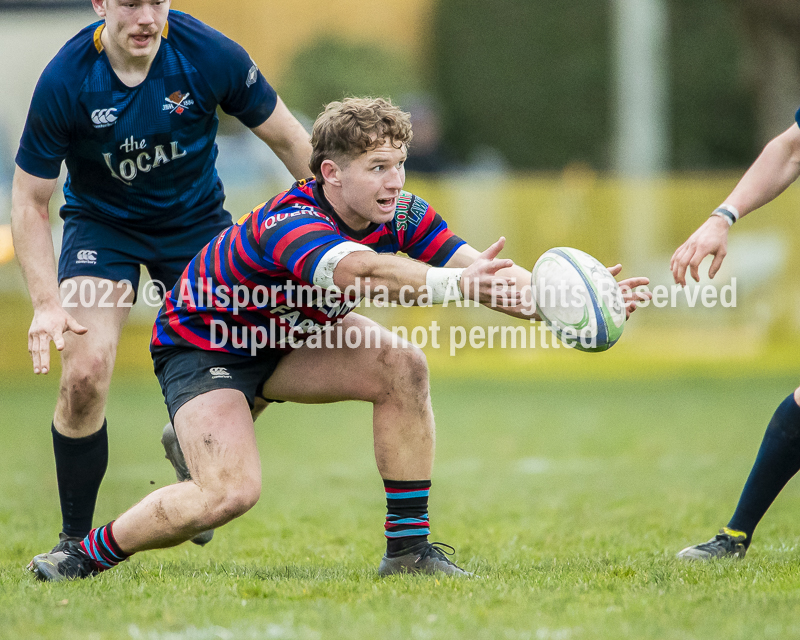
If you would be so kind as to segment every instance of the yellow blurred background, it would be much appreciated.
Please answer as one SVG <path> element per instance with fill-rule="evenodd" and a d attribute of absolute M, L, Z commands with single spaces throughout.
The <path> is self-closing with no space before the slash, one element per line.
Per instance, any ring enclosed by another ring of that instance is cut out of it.
<path fill-rule="evenodd" d="M 683 293 L 677 295 L 677 308 L 644 308 L 632 318 L 619 344 L 605 354 L 586 354 L 564 349 L 523 348 L 461 349 L 452 357 L 447 346 L 426 349 L 435 374 L 474 375 L 478 369 L 496 376 L 663 376 L 671 372 L 736 376 L 796 370 L 800 347 L 800 230 L 793 221 L 800 206 L 800 189 L 793 186 L 773 204 L 738 223 L 731 233 L 729 255 L 714 284 L 719 289 L 737 279 L 736 308 L 688 306 Z M 429 201 L 459 235 L 481 250 L 501 234 L 509 238 L 505 254 L 530 269 L 540 254 L 554 246 L 574 246 L 590 253 L 607 264 L 624 263 L 623 275 L 647 275 L 655 285 L 670 287 L 669 259 L 674 250 L 728 194 L 742 172 L 672 174 L 640 180 L 618 178 L 575 164 L 555 173 L 535 174 L 500 168 L 486 173 L 467 171 L 436 177 L 409 174 L 407 188 Z M 299 0 L 288 2 L 245 0 L 227 4 L 212 0 L 173 0 L 173 8 L 190 13 L 243 44 L 277 90 L 292 83 L 291 68 L 294 55 L 323 35 L 398 52 L 424 76 L 429 63 L 433 0 L 384 0 L 380 2 Z M 6 136 L 9 149 L 15 149 L 30 96 L 40 70 L 70 35 L 95 18 L 88 8 L 79 15 L 37 14 L 35 28 L 40 37 L 23 62 L 5 68 L 3 108 L 11 123 Z M 0 261 L 0 300 L 6 313 L 0 314 L 0 375 L 31 375 L 26 346 L 26 331 L 32 314 L 16 261 Z M 389 326 L 427 326 L 436 319 L 446 334 L 449 325 L 478 326 L 520 324 L 485 309 L 371 309 L 364 311 Z M 144 372 L 151 370 L 147 345 L 155 311 L 138 304 L 119 349 L 118 368 Z M 242 182 L 222 175 L 234 219 L 288 184 L 284 181 Z M 17 51 L 29 39 L 14 21 L 19 17 L 0 25 L 0 39 Z M 220 151 L 220 162 L 239 156 L 246 163 L 249 152 L 236 139 Z M 10 258 L 7 227 L 0 234 L 0 257 Z M 51 210 L 56 243 L 59 235 L 57 212 L 60 202 L 55 197 Z"/>
<path fill-rule="evenodd" d="M 694 307 L 690 307 L 683 292 L 676 293 L 677 306 L 649 307 L 636 311 L 619 343 L 607 353 L 587 354 L 560 348 L 522 347 L 464 348 L 451 355 L 447 338 L 450 326 L 482 327 L 525 324 L 484 308 L 366 309 L 360 310 L 387 326 L 428 327 L 433 319 L 441 326 L 440 349 L 425 348 L 435 374 L 474 375 L 477 367 L 496 376 L 626 376 L 684 374 L 732 376 L 794 371 L 800 351 L 800 229 L 787 223 L 800 207 L 800 189 L 793 187 L 778 200 L 737 224 L 730 236 L 729 255 L 713 284 L 717 291 L 736 282 L 736 307 L 703 307 L 698 294 Z M 504 254 L 530 269 L 539 255 L 553 246 L 572 246 L 585 250 L 606 264 L 623 263 L 623 275 L 647 275 L 653 287 L 661 285 L 673 296 L 669 260 L 673 251 L 726 195 L 738 179 L 734 174 L 675 177 L 633 183 L 570 170 L 559 176 L 509 175 L 489 177 L 409 178 L 406 188 L 427 199 L 445 218 L 453 230 L 481 250 L 502 234 L 509 239 Z M 5 292 L 1 299 L 6 312 L 0 316 L 0 373 L 30 375 L 25 333 L 31 316 L 31 305 L 22 292 Z M 137 303 L 119 349 L 119 367 L 149 372 L 148 335 L 156 310 Z M 271 195 L 254 188 L 232 192 L 227 203 L 235 217 Z M 0 268 L 2 278 L 21 278 L 14 261 Z M 710 286 L 706 262 L 701 269 L 701 287 Z"/>
<path fill-rule="evenodd" d="M 191 14 L 217 29 L 246 48 L 264 74 L 280 90 L 281 84 L 291 81 L 286 76 L 292 56 L 320 36 L 334 34 L 340 39 L 398 49 L 410 54 L 415 64 L 421 66 L 425 65 L 427 33 L 433 0 L 382 0 L 378 2 L 365 2 L 361 0 L 338 0 L 331 2 L 320 0 L 295 0 L 291 2 L 282 2 L 258 0 L 240 0 L 234 3 L 221 3 L 217 0 L 174 0 L 171 7 Z"/>

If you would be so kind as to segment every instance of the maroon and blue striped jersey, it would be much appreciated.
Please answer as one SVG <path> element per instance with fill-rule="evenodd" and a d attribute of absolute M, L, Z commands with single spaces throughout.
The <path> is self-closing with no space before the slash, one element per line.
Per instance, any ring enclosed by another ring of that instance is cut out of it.
<path fill-rule="evenodd" d="M 373 223 L 361 232 L 349 228 L 335 212 L 325 197 L 321 186 L 312 180 L 301 181 L 250 212 L 208 244 L 187 266 L 178 282 L 167 295 L 155 323 L 150 350 L 176 346 L 254 356 L 263 348 L 290 349 L 304 338 L 341 319 L 357 305 L 359 301 L 336 295 L 335 287 L 320 283 L 333 281 L 320 273 L 353 250 L 368 250 L 388 254 L 402 253 L 433 266 L 445 265 L 464 241 L 452 233 L 441 216 L 422 199 L 408 192 L 401 192 L 393 219 L 387 223 Z M 286 342 L 287 335 L 292 335 L 293 344 Z"/>

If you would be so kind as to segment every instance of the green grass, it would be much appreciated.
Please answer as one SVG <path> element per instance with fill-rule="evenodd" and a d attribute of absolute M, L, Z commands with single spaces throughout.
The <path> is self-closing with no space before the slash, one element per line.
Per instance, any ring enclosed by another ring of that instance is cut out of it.
<path fill-rule="evenodd" d="M 264 474 L 263 499 L 251 512 L 222 529 L 204 550 L 188 544 L 169 550 L 144 553 L 98 578 L 65 584 L 37 584 L 23 569 L 31 557 L 53 545 L 60 522 L 49 432 L 56 380 L 28 378 L 0 384 L 0 541 L 0 638 L 379 638 L 496 638 L 511 639 L 654 638 L 787 638 L 800 636 L 800 529 L 800 490 L 790 483 L 761 526 L 747 560 L 688 566 L 673 559 L 676 550 L 711 536 L 729 517 L 772 411 L 797 383 L 789 377 L 715 381 L 695 379 L 566 382 L 434 381 L 433 395 L 438 427 L 438 449 L 431 503 L 433 538 L 456 545 L 458 561 L 482 578 L 458 581 L 419 577 L 377 578 L 375 571 L 382 551 L 383 495 L 371 453 L 370 407 L 353 403 L 324 407 L 272 406 L 257 424 Z M 98 505 L 96 523 L 106 522 L 152 490 L 174 478 L 157 441 L 166 416 L 154 378 L 117 376 L 108 410 L 112 456 Z"/>

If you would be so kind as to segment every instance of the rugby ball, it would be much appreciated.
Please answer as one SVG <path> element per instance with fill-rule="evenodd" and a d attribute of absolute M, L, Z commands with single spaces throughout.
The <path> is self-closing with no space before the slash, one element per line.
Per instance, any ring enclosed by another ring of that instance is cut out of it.
<path fill-rule="evenodd" d="M 564 345 L 588 352 L 606 351 L 618 341 L 624 329 L 626 314 L 623 296 L 618 284 L 607 268 L 589 254 L 574 248 L 558 247 L 547 251 L 537 261 L 532 272 L 532 285 L 538 313 L 542 320 Z"/>

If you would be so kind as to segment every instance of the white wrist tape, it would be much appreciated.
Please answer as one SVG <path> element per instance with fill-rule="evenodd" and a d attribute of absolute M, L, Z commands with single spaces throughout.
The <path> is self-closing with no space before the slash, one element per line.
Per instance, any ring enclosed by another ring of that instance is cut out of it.
<path fill-rule="evenodd" d="M 432 300 L 432 304 L 441 304 L 446 300 L 463 300 L 464 298 L 460 285 L 462 276 L 464 269 L 458 268 L 443 268 L 431 267 L 426 274 L 426 285 L 431 292 Z"/>
<path fill-rule="evenodd" d="M 334 284 L 333 275 L 334 271 L 340 260 L 351 253 L 359 251 L 370 251 L 374 253 L 374 250 L 366 246 L 351 241 L 347 241 L 336 245 L 322 256 L 313 274 L 313 284 L 327 290 L 332 289 L 338 291 L 338 287 Z"/>
<path fill-rule="evenodd" d="M 720 217 L 726 220 L 731 227 L 740 218 L 740 214 L 737 208 L 732 205 L 724 203 L 713 211 L 711 215 Z"/>

